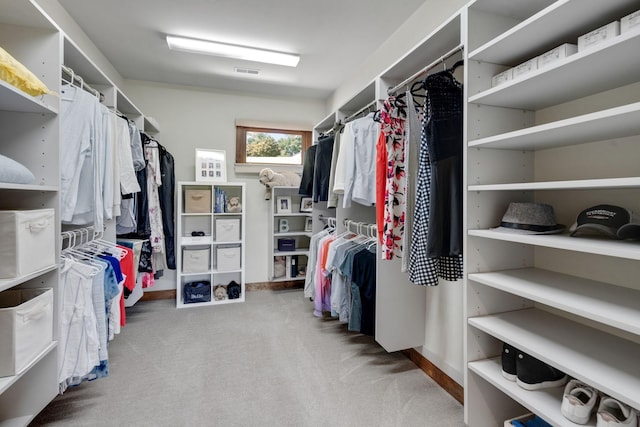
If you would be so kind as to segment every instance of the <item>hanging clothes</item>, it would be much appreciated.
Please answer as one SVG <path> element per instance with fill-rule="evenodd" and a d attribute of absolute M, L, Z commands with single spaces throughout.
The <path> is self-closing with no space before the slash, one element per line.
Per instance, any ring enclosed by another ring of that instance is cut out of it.
<path fill-rule="evenodd" d="M 162 216 L 166 261 L 167 268 L 176 270 L 175 242 L 175 209 L 174 205 L 175 183 L 174 160 L 173 156 L 163 146 L 158 143 L 160 158 L 160 165 L 162 186 L 159 189 L 159 199 Z"/>
<path fill-rule="evenodd" d="M 154 272 L 166 269 L 164 252 L 165 248 L 164 241 L 164 233 L 162 215 L 160 203 L 159 188 L 162 184 L 162 177 L 160 167 L 160 156 L 158 144 L 155 140 L 150 140 L 145 144 L 144 149 L 145 158 L 147 161 L 147 192 L 149 211 L 149 219 L 151 230 L 150 240 L 153 252 L 153 260 Z"/>
<path fill-rule="evenodd" d="M 452 281 L 462 278 L 462 129 L 463 93 L 462 86 L 454 77 L 450 70 L 429 75 L 423 83 L 427 94 L 419 154 L 419 164 L 417 188 L 409 266 L 409 279 L 412 283 L 431 286 L 438 285 L 438 278 Z"/>
<path fill-rule="evenodd" d="M 317 144 L 314 166 L 313 185 L 312 194 L 313 202 L 317 202 L 328 201 L 329 191 L 329 185 L 334 138 L 333 133 L 319 140 Z"/>
<path fill-rule="evenodd" d="M 344 192 L 343 207 L 347 208 L 351 207 L 351 201 L 356 202 L 365 206 L 373 206 L 376 202 L 376 169 L 375 165 L 376 157 L 376 143 L 378 139 L 380 131 L 380 123 L 374 120 L 374 113 L 371 113 L 366 116 L 352 121 L 351 131 L 353 136 L 352 149 L 352 155 L 347 154 L 345 165 L 345 185 Z"/>
<path fill-rule="evenodd" d="M 384 174 L 384 198 L 382 206 L 382 242 L 381 249 L 382 259 L 390 260 L 402 254 L 402 242 L 405 226 L 406 192 L 407 184 L 405 166 L 405 142 L 406 106 L 403 101 L 394 97 L 389 97 L 384 103 L 380 113 L 381 127 L 379 143 L 381 145 L 384 136 L 384 151 L 386 155 L 385 168 L 378 173 Z"/>
<path fill-rule="evenodd" d="M 422 110 L 414 100 L 413 94 L 409 90 L 406 92 L 407 108 L 407 117 L 405 129 L 406 136 L 404 153 L 406 182 L 405 201 L 405 212 L 409 213 L 414 212 L 415 202 L 415 177 L 411 174 L 418 170 L 418 150 L 420 143 L 422 116 Z M 405 215 L 404 228 L 401 243 L 402 247 L 401 264 L 401 272 L 407 272 L 410 258 L 410 250 L 413 227 L 413 217 L 411 214 Z"/>
<path fill-rule="evenodd" d="M 305 152 L 304 160 L 303 165 L 303 170 L 300 183 L 299 190 L 299 195 L 311 197 L 313 194 L 313 187 L 315 167 L 315 162 L 316 152 L 318 147 L 317 144 L 308 148 Z"/>

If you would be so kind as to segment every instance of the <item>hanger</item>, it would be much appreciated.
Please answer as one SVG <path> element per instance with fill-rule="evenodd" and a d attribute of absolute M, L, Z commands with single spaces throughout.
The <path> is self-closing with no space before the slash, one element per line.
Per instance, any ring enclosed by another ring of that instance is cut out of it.
<path fill-rule="evenodd" d="M 461 66 L 464 66 L 464 60 L 457 60 L 459 61 L 455 62 L 453 66 L 445 70 L 451 73 L 455 72 L 456 69 Z"/>

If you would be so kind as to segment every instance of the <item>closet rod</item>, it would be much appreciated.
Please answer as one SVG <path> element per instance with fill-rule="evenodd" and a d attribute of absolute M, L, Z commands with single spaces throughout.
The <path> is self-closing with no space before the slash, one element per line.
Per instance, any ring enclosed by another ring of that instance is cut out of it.
<path fill-rule="evenodd" d="M 363 112 L 377 105 L 377 101 L 375 100 L 374 100 L 356 112 L 352 114 L 345 118 L 342 122 L 345 123 L 352 121 L 354 119 Z"/>
<path fill-rule="evenodd" d="M 411 82 L 425 75 L 429 71 L 442 63 L 447 59 L 459 52 L 464 51 L 464 45 L 459 45 L 425 67 L 416 73 L 399 84 L 387 90 L 387 94 L 392 95 L 396 93 L 402 87 L 407 85 Z"/>
<path fill-rule="evenodd" d="M 85 83 L 83 78 L 75 73 L 71 68 L 63 64 L 61 64 L 62 71 L 67 73 L 70 77 L 70 82 L 68 83 L 74 84 L 74 79 L 78 81 L 81 89 L 83 89 L 97 97 L 101 102 L 102 98 L 102 94 L 97 90 L 91 87 L 89 84 Z"/>

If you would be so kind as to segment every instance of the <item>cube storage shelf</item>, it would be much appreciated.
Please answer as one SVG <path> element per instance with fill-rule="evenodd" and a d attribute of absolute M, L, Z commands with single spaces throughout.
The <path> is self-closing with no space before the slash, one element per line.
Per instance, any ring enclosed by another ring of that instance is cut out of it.
<path fill-rule="evenodd" d="M 306 271 L 309 251 L 309 244 L 312 233 L 310 226 L 312 219 L 312 212 L 300 211 L 303 197 L 298 194 L 299 187 L 273 187 L 271 195 L 269 210 L 269 238 L 270 242 L 269 249 L 270 256 L 269 269 L 270 282 L 297 281 L 304 280 L 305 276 L 302 272 Z M 283 212 L 278 205 L 284 196 L 287 201 L 287 212 Z"/>
<path fill-rule="evenodd" d="M 177 193 L 177 210 L 178 214 L 177 231 L 178 250 L 176 254 L 177 262 L 176 307 L 180 308 L 245 302 L 245 183 L 215 183 L 191 182 L 178 182 Z M 216 286 L 226 287 L 233 281 L 242 287 L 239 297 L 231 299 L 227 298 L 216 300 L 214 293 Z M 185 287 L 189 284 L 208 283 L 209 288 L 205 295 L 198 293 L 195 297 L 190 293 L 188 299 L 193 299 L 192 303 L 185 299 Z M 226 198 L 239 197 L 241 201 L 242 212 L 226 212 L 226 204 L 221 198 L 222 193 Z"/>

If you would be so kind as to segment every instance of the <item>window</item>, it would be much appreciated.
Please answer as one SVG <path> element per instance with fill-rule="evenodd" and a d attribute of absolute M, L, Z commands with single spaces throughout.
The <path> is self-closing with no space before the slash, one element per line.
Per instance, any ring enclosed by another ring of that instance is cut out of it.
<path fill-rule="evenodd" d="M 311 146 L 311 131 L 264 128 L 241 126 L 236 126 L 236 164 L 271 164 L 294 165 L 301 165 L 306 149 Z"/>

